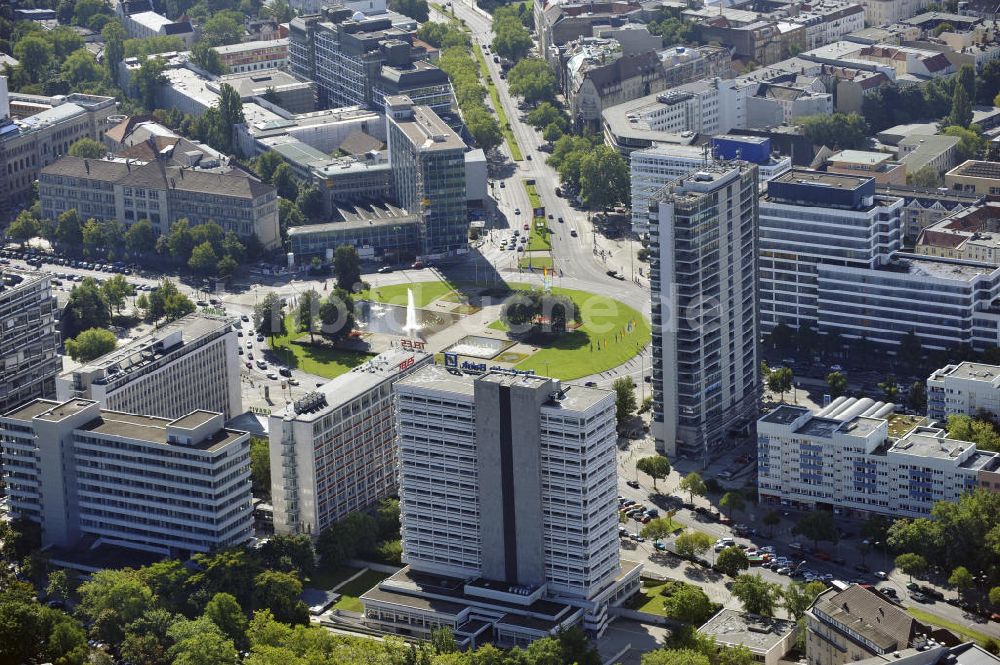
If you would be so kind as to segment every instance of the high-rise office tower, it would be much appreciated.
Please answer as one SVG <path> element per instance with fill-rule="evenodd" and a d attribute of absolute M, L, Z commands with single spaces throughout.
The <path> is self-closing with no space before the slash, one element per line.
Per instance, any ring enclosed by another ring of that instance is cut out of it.
<path fill-rule="evenodd" d="M 397 411 L 404 569 L 363 596 L 368 622 L 393 630 L 405 621 L 408 629 L 422 631 L 447 624 L 465 644 L 479 641 L 485 629 L 500 644 L 520 644 L 575 624 L 599 633 L 608 622 L 608 606 L 623 600 L 638 581 L 639 564 L 619 560 L 614 395 L 609 391 L 562 385 L 555 379 L 498 372 L 475 375 L 428 365 L 396 383 Z M 401 619 L 402 614 L 422 620 Z"/>
<path fill-rule="evenodd" d="M 653 197 L 650 206 L 650 228 L 653 347 L 653 430 L 657 451 L 703 459 L 724 445 L 728 431 L 750 421 L 755 414 L 759 389 L 757 350 L 757 165 L 742 162 L 718 162 L 667 185 Z"/>
<path fill-rule="evenodd" d="M 386 97 L 387 138 L 397 203 L 412 213 L 421 215 L 420 234 L 421 255 L 429 258 L 453 254 L 468 247 L 468 225 L 465 183 L 465 143 L 430 107 L 415 106 L 410 98 L 403 96 Z"/>
<path fill-rule="evenodd" d="M 63 367 L 58 351 L 60 334 L 57 329 L 57 303 L 51 289 L 50 275 L 46 273 L 11 270 L 4 268 L 0 275 L 0 414 L 33 398 L 54 396 L 56 375 Z"/>

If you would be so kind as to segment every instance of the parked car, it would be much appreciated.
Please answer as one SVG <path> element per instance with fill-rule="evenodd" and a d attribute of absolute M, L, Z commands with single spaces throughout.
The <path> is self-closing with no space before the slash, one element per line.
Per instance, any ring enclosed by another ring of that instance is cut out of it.
<path fill-rule="evenodd" d="M 888 576 L 886 572 L 882 571 L 876 571 L 874 574 L 876 578 L 880 579 L 881 580 L 887 580 Z"/>
<path fill-rule="evenodd" d="M 640 485 L 637 481 L 633 480 L 630 480 L 626 482 L 626 484 L 634 489 L 639 489 Z"/>

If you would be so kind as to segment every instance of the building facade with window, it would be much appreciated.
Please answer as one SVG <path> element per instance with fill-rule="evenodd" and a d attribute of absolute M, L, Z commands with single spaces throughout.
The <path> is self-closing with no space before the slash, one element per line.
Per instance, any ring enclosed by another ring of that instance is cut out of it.
<path fill-rule="evenodd" d="M 312 393 L 270 416 L 271 491 L 275 531 L 279 534 L 307 533 L 314 536 L 352 512 L 366 509 L 397 493 L 397 458 L 393 395 L 393 387 L 396 382 L 425 365 L 433 362 L 433 356 L 424 352 L 392 349 L 320 387 Z"/>
<path fill-rule="evenodd" d="M 234 329 L 235 319 L 193 313 L 166 324 L 150 334 L 135 339 L 107 354 L 61 374 L 55 381 L 55 397 L 61 401 L 77 398 L 95 400 L 105 409 L 171 418 L 179 417 L 198 409 L 222 413 L 227 420 L 243 414 L 237 334 Z"/>
<path fill-rule="evenodd" d="M 38 397 L 51 397 L 56 391 L 55 378 L 63 366 L 59 352 L 60 338 L 58 327 L 59 310 L 48 273 L 13 270 L 4 267 L 0 274 L 0 413 Z"/>
<path fill-rule="evenodd" d="M 196 410 L 174 420 L 105 410 L 96 401 L 76 398 L 64 402 L 36 400 L 0 417 L 0 447 L 4 460 L 3 473 L 13 515 L 40 524 L 43 546 L 74 547 L 84 536 L 96 537 L 99 542 L 181 557 L 244 544 L 252 535 L 252 505 L 248 433 L 224 428 L 222 414 Z"/>
<path fill-rule="evenodd" d="M 995 417 L 1000 414 L 1000 366 L 968 362 L 947 365 L 934 372 L 927 380 L 927 414 L 929 418 L 943 422 L 949 415 L 966 415 L 975 417 L 984 414 Z"/>
<path fill-rule="evenodd" d="M 243 242 L 255 237 L 266 250 L 280 245 L 276 189 L 243 172 L 221 173 L 166 165 L 163 161 L 137 162 L 126 160 L 96 160 L 67 156 L 42 169 L 39 176 L 39 195 L 44 217 L 54 219 L 67 210 L 74 209 L 84 218 L 117 219 L 127 226 L 147 218 L 158 235 L 167 233 L 172 223 L 184 217 L 193 225 L 214 221 L 226 231 L 233 231 Z"/>

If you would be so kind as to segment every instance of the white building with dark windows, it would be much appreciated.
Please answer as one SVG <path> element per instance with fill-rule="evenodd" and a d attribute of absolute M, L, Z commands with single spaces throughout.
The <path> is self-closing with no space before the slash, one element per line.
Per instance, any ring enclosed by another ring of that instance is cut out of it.
<path fill-rule="evenodd" d="M 272 414 L 269 428 L 271 468 L 275 470 L 271 475 L 275 532 L 281 534 L 306 533 L 316 535 L 351 512 L 369 508 L 381 500 L 396 494 L 398 457 L 395 444 L 396 432 L 393 401 L 393 384 L 433 360 L 433 356 L 424 352 L 393 349 L 382 354 L 323 385 L 305 397 Z"/>
<path fill-rule="evenodd" d="M 816 414 L 804 407 L 783 405 L 758 420 L 758 491 L 761 503 L 852 512 L 862 516 L 875 514 L 897 517 L 928 517 L 936 501 L 957 501 L 962 494 L 978 487 L 1000 487 L 1000 453 L 977 450 L 975 443 L 950 439 L 944 430 L 924 424 L 920 417 L 893 415 L 893 405 L 871 400 L 840 397 Z"/>
<path fill-rule="evenodd" d="M 0 413 L 33 399 L 52 396 L 55 391 L 55 378 L 63 366 L 59 352 L 60 338 L 58 327 L 58 304 L 52 291 L 49 273 L 12 270 L 5 267 L 0 273 Z"/>
<path fill-rule="evenodd" d="M 966 415 L 974 417 L 984 413 L 993 416 L 1000 414 L 1000 366 L 968 362 L 948 365 L 934 372 L 927 380 L 927 414 L 929 418 L 941 421 L 952 415 Z"/>
<path fill-rule="evenodd" d="M 222 413 L 227 420 L 243 413 L 237 335 L 234 329 L 236 319 L 192 313 L 128 343 L 101 357 L 62 373 L 55 381 L 55 397 L 61 401 L 78 398 L 97 401 L 104 409 L 173 418 L 198 410 Z"/>
<path fill-rule="evenodd" d="M 651 263 L 650 274 L 652 305 L 653 401 L 652 431 L 658 452 L 672 456 L 679 454 L 696 459 L 706 459 L 724 446 L 730 430 L 747 425 L 756 414 L 759 385 L 757 351 L 757 258 L 758 174 L 756 165 L 745 162 L 718 162 L 669 184 L 653 197 L 649 209 Z"/>
<path fill-rule="evenodd" d="M 609 621 L 608 608 L 623 601 L 636 589 L 641 565 L 619 559 L 614 397 L 609 391 L 564 385 L 555 379 L 499 372 L 478 375 L 429 365 L 396 383 L 404 569 L 362 596 L 367 623 L 382 629 L 423 636 L 439 626 L 449 626 L 464 647 L 492 640 L 503 646 L 522 645 L 575 624 L 600 635 Z"/>
<path fill-rule="evenodd" d="M 223 415 L 200 410 L 172 419 L 103 410 L 96 401 L 76 398 L 64 402 L 37 400 L 0 417 L 0 449 L 4 462 L 3 473 L 12 514 L 41 525 L 43 546 L 73 547 L 84 537 L 97 538 L 95 542 L 178 556 L 242 545 L 252 536 L 252 506 L 248 433 L 223 428 Z"/>

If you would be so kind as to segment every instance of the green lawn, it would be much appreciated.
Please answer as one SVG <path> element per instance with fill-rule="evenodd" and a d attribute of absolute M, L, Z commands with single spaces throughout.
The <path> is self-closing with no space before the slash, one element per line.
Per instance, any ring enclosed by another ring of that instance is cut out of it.
<path fill-rule="evenodd" d="M 304 582 L 304 586 L 312 587 L 327 590 L 329 590 L 358 572 L 361 569 L 347 566 L 343 566 L 332 571 L 320 570 L 316 570 L 310 578 Z"/>
<path fill-rule="evenodd" d="M 971 628 L 967 625 L 954 622 L 918 608 L 910 607 L 906 611 L 920 621 L 925 623 L 934 625 L 951 631 L 969 640 L 975 641 L 983 644 L 992 637 Z"/>
<path fill-rule="evenodd" d="M 647 587 L 644 583 L 640 590 L 630 600 L 628 604 L 630 608 L 638 611 L 661 616 L 667 616 L 663 606 L 665 598 L 662 594 L 663 589 L 668 585 L 665 583 Z"/>
<path fill-rule="evenodd" d="M 441 297 L 451 293 L 454 289 L 453 285 L 440 280 L 398 284 L 379 287 L 354 294 L 354 300 L 374 300 L 382 303 L 406 306 L 408 299 L 407 290 L 412 288 L 416 307 L 424 307 Z"/>
<path fill-rule="evenodd" d="M 553 260 L 551 256 L 533 256 L 531 257 L 524 257 L 519 260 L 519 267 L 524 268 L 533 267 L 537 269 L 546 268 L 553 268 Z"/>
<path fill-rule="evenodd" d="M 567 296 L 574 300 L 582 316 L 582 325 L 574 331 L 562 334 L 515 367 L 520 370 L 534 370 L 540 374 L 564 380 L 576 379 L 617 367 L 633 357 L 651 340 L 651 330 L 649 324 L 642 314 L 627 305 L 606 296 L 570 289 L 552 288 L 554 294 Z M 529 285 L 511 283 L 510 287 L 516 289 L 527 289 Z M 631 332 L 623 332 L 630 321 L 635 324 Z"/>
<path fill-rule="evenodd" d="M 295 331 L 294 317 L 290 313 L 285 319 L 286 335 L 271 338 L 270 346 L 281 362 L 287 365 L 324 378 L 331 379 L 347 372 L 371 358 L 372 354 L 299 344 L 292 342 L 303 334 Z"/>
<path fill-rule="evenodd" d="M 334 609 L 340 609 L 350 611 L 359 612 L 363 612 L 363 607 L 359 599 L 360 596 L 388 577 L 388 574 L 375 571 L 369 569 L 364 573 L 339 589 L 341 597 L 333 606 Z"/>

